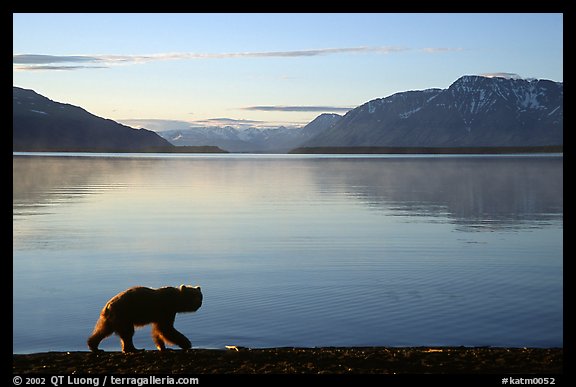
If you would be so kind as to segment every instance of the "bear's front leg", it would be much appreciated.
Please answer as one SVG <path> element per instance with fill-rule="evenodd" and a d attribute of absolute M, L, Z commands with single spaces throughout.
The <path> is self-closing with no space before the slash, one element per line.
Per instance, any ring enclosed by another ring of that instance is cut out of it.
<path fill-rule="evenodd" d="M 154 327 L 154 335 L 159 335 L 161 340 L 164 340 L 177 345 L 183 349 L 191 349 L 191 343 L 188 338 L 174 328 L 172 324 L 168 323 L 157 323 Z M 162 342 L 162 346 L 158 348 L 164 351 L 165 347 L 163 345 L 164 343 Z"/>
<path fill-rule="evenodd" d="M 152 327 L 152 336 L 153 340 L 156 345 L 157 349 L 161 351 L 165 351 L 166 349 L 165 343 L 161 333 L 158 327 L 158 324 L 154 323 Z"/>

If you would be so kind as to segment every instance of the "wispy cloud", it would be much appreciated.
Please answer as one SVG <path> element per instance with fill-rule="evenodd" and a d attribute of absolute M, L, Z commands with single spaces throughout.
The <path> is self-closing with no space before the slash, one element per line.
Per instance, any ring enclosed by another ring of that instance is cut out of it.
<path fill-rule="evenodd" d="M 175 130 L 180 129 L 188 128 L 193 125 L 188 121 L 165 119 L 117 119 L 117 121 L 125 125 L 135 128 L 144 128 L 155 131 Z"/>
<path fill-rule="evenodd" d="M 464 51 L 464 49 L 462 48 L 439 47 L 427 47 L 419 50 L 426 53 L 438 53 L 455 52 Z"/>
<path fill-rule="evenodd" d="M 13 56 L 13 64 L 47 64 L 60 63 L 97 62 L 101 61 L 98 57 L 94 56 L 76 55 L 71 55 L 63 56 L 53 55 L 31 54 L 17 54 Z"/>
<path fill-rule="evenodd" d="M 497 78 L 516 79 L 522 79 L 522 78 L 519 74 L 506 72 L 495 72 L 491 73 L 486 73 L 478 74 L 481 76 L 490 78 L 499 77 Z"/>
<path fill-rule="evenodd" d="M 242 119 L 226 118 L 211 118 L 200 120 L 189 121 L 165 119 L 153 119 L 132 118 L 128 119 L 117 119 L 118 122 L 136 128 L 144 128 L 158 132 L 172 130 L 180 130 L 198 127 L 222 127 L 229 126 L 237 129 L 258 128 L 269 128 L 282 126 L 289 127 L 298 127 L 303 126 L 308 122 L 284 122 L 266 121 Z"/>
<path fill-rule="evenodd" d="M 224 118 L 211 118 L 209 119 L 192 121 L 191 124 L 193 126 L 233 126 L 237 127 L 241 126 L 242 127 L 259 126 L 266 123 L 265 121 L 255 120 L 242 119 Z"/>
<path fill-rule="evenodd" d="M 356 47 L 328 48 L 282 51 L 244 52 L 222 53 L 194 53 L 190 52 L 178 53 L 164 53 L 145 55 L 56 55 L 34 54 L 13 54 L 13 61 L 14 69 L 22 71 L 27 70 L 73 70 L 91 68 L 104 68 L 116 65 L 146 63 L 158 61 L 189 60 L 240 58 L 286 58 L 309 57 L 344 54 L 359 54 L 366 53 L 389 54 L 416 50 L 411 48 L 394 46 L 379 46 L 373 47 L 361 46 Z M 419 50 L 427 53 L 431 53 L 462 50 L 458 48 L 426 48 Z"/>
<path fill-rule="evenodd" d="M 294 112 L 345 112 L 350 110 L 355 107 L 326 106 L 277 106 L 251 106 L 242 108 L 243 110 L 256 111 L 271 111 Z"/>
<path fill-rule="evenodd" d="M 58 70 L 62 70 L 64 71 L 69 70 L 92 69 L 99 69 L 108 68 L 111 66 L 89 66 L 67 65 L 35 65 L 33 66 L 14 66 L 13 69 L 17 71 L 37 71 Z"/>

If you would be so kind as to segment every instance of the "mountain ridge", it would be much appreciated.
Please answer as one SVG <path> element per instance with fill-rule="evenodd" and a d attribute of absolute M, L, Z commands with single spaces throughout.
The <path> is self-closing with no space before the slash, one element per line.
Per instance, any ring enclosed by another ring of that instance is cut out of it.
<path fill-rule="evenodd" d="M 163 131 L 157 133 L 175 146 L 190 145 L 204 145 L 208 144 L 218 146 L 232 152 L 286 152 L 296 147 L 336 123 L 342 116 L 332 113 L 323 113 L 303 127 L 289 128 L 283 126 L 268 128 L 253 128 L 237 129 L 230 126 L 218 127 L 193 127 L 185 129 Z"/>
<path fill-rule="evenodd" d="M 169 150 L 174 146 L 154 132 L 146 129 L 136 129 L 123 125 L 112 120 L 97 116 L 78 106 L 54 101 L 31 90 L 13 86 L 13 151 L 60 151 L 68 149 L 94 151 L 137 151 L 149 148 L 156 148 Z"/>
<path fill-rule="evenodd" d="M 419 147 L 541 146 L 562 145 L 563 123 L 563 83 L 546 80 L 535 80 L 492 78 L 481 76 L 462 76 L 445 89 L 429 89 L 396 93 L 388 97 L 371 100 L 346 113 L 338 123 L 301 145 L 301 147 L 342 147 L 346 146 Z"/>
<path fill-rule="evenodd" d="M 303 127 L 293 128 L 282 127 L 236 129 L 232 127 L 197 127 L 155 133 L 146 129 L 135 129 L 92 114 L 78 106 L 56 102 L 29 89 L 13 87 L 13 151 L 55 150 L 96 151 L 162 151 L 173 152 L 187 145 L 189 151 L 209 151 L 218 147 L 234 152 L 273 152 L 284 153 L 296 149 L 311 149 L 315 152 L 322 148 L 338 149 L 347 148 L 402 152 L 401 148 L 420 149 L 427 152 L 433 148 L 449 149 L 454 148 L 479 149 L 484 148 L 563 149 L 563 83 L 542 79 L 503 78 L 471 75 L 464 75 L 445 89 L 434 88 L 399 92 L 386 97 L 371 100 L 349 111 L 343 116 L 327 113 L 320 115 Z"/>

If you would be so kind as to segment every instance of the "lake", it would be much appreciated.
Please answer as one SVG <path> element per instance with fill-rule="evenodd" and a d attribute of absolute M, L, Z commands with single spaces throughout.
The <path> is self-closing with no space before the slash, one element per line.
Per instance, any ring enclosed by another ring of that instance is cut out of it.
<path fill-rule="evenodd" d="M 194 348 L 222 348 L 226 345 L 254 347 L 299 346 L 472 346 L 563 347 L 563 159 L 561 155 L 461 156 L 169 154 L 13 154 L 13 353 L 84 350 L 100 311 L 109 298 L 131 286 L 201 285 L 205 303 L 196 313 L 178 314 L 175 326 L 192 341 Z M 134 342 L 138 348 L 154 349 L 149 326 L 136 331 Z M 120 350 L 119 339 L 113 336 L 100 343 L 103 350 Z"/>

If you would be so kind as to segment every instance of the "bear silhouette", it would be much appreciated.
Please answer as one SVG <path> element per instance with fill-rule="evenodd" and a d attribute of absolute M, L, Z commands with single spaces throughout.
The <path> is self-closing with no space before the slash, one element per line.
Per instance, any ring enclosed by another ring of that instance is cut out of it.
<path fill-rule="evenodd" d="M 87 341 L 88 346 L 92 352 L 99 351 L 98 346 L 102 340 L 114 333 L 120 337 L 123 353 L 137 351 L 133 344 L 132 338 L 136 327 L 152 324 L 152 336 L 157 348 L 162 351 L 166 349 L 166 342 L 177 345 L 183 349 L 191 349 L 191 342 L 181 333 L 174 328 L 176 313 L 185 312 L 194 312 L 199 309 L 202 304 L 203 295 L 199 286 L 188 286 L 182 285 L 178 288 L 172 287 L 164 287 L 156 289 L 145 287 L 132 287 L 118 294 L 108 301 L 101 311 L 100 315 L 93 332 Z"/>

